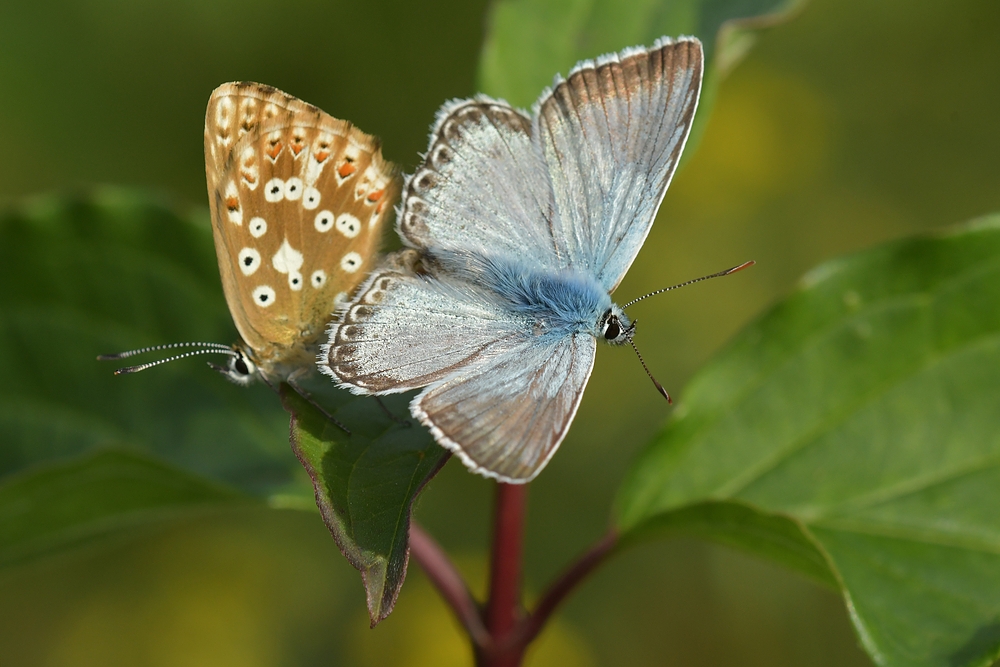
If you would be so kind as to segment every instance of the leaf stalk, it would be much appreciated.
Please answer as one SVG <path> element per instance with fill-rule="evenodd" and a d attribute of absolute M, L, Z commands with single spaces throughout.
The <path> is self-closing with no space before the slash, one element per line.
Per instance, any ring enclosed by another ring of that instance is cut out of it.
<path fill-rule="evenodd" d="M 434 539 L 415 523 L 411 524 L 410 539 L 411 553 L 454 613 L 471 640 L 478 667 L 520 667 L 529 644 L 539 635 L 545 624 L 557 608 L 584 579 L 613 553 L 618 544 L 618 532 L 610 530 L 564 570 L 548 587 L 529 614 L 522 607 L 523 543 L 527 493 L 527 486 L 497 483 L 490 571 L 489 598 L 484 606 L 478 605 L 454 565 Z"/>

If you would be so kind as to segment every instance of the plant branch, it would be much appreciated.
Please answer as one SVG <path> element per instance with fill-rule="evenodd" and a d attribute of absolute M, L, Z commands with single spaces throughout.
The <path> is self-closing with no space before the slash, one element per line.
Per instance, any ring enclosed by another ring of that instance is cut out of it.
<path fill-rule="evenodd" d="M 573 589 L 612 553 L 617 545 L 619 537 L 617 531 L 611 529 L 565 570 L 549 587 L 542 596 L 532 612 L 520 623 L 515 635 L 512 639 L 523 646 L 527 646 L 539 633 L 551 615 Z"/>
<path fill-rule="evenodd" d="M 479 646 L 477 650 L 477 664 L 486 667 L 515 667 L 520 664 L 525 644 L 513 640 L 522 617 L 521 595 L 523 539 L 527 493 L 527 486 L 498 483 L 496 493 L 489 596 L 484 613 L 484 621 L 492 642 L 491 646 Z"/>
<path fill-rule="evenodd" d="M 447 555 L 434 539 L 415 522 L 411 522 L 409 537 L 410 553 L 419 564 L 445 601 L 452 609 L 458 619 L 476 646 L 489 646 L 492 642 L 490 635 L 483 623 L 479 608 L 458 571 Z"/>
<path fill-rule="evenodd" d="M 527 486 L 497 483 L 491 560 L 489 597 L 484 609 L 480 609 L 455 567 L 435 540 L 414 522 L 410 529 L 410 552 L 450 607 L 472 640 L 479 667 L 517 667 L 521 662 L 528 645 L 535 639 L 551 616 L 572 590 L 613 553 L 618 544 L 619 535 L 614 529 L 610 530 L 557 577 L 543 594 L 533 610 L 525 616 L 521 605 L 522 559 L 527 493 Z"/>

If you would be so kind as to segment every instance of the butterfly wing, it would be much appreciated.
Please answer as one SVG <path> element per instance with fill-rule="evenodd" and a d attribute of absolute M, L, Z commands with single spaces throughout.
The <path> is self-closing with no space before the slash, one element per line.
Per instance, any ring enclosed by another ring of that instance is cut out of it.
<path fill-rule="evenodd" d="M 663 38 L 650 49 L 631 49 L 578 64 L 566 80 L 560 80 L 536 102 L 533 134 L 551 179 L 556 214 L 550 218 L 557 226 L 555 237 L 575 266 L 594 276 L 611 293 L 626 273 L 646 237 L 681 154 L 693 120 L 701 85 L 703 62 L 701 43 L 688 37 L 674 41 Z"/>
<path fill-rule="evenodd" d="M 409 246 L 424 249 L 462 249 L 518 256 L 530 250 L 533 261 L 545 267 L 562 269 L 567 263 L 557 255 L 552 226 L 552 196 L 544 164 L 530 137 L 531 119 L 503 102 L 480 97 L 446 104 L 439 113 L 431 134 L 430 145 L 423 164 L 404 186 L 404 201 L 398 225 L 399 234 Z"/>
<path fill-rule="evenodd" d="M 501 354 L 515 347 L 525 336 L 526 324 L 508 311 L 496 307 L 473 292 L 452 284 L 418 275 L 416 270 L 421 258 L 417 251 L 407 250 L 389 256 L 361 287 L 346 309 L 330 326 L 329 342 L 320 356 L 320 368 L 340 381 L 342 386 L 356 393 L 375 394 L 402 392 L 440 381 L 482 357 Z"/>
<path fill-rule="evenodd" d="M 528 342 L 495 356 L 485 357 L 445 380 L 428 387 L 411 402 L 411 412 L 431 430 L 438 442 L 458 455 L 472 471 L 509 483 L 524 483 L 534 478 L 555 452 L 569 428 L 592 370 L 596 351 L 596 339 L 588 334 L 577 334 L 568 338 L 543 344 Z"/>
<path fill-rule="evenodd" d="M 553 337 L 535 334 L 536 322 L 449 265 L 444 256 L 502 255 L 542 272 L 572 268 L 593 276 L 609 291 L 618 284 L 647 235 L 690 128 L 700 87 L 702 62 L 701 47 L 697 40 L 660 41 L 651 50 L 635 49 L 582 64 L 538 101 L 533 124 L 504 103 L 482 98 L 446 105 L 436 123 L 424 164 L 406 184 L 399 231 L 405 242 L 421 252 L 407 251 L 367 281 L 331 329 L 322 367 L 355 393 L 388 393 L 426 386 L 411 404 L 411 410 L 442 445 L 456 452 L 471 469 L 507 482 L 526 482 L 535 476 L 555 451 L 572 421 L 593 365 L 597 341 L 590 331 Z"/>
<path fill-rule="evenodd" d="M 215 243 L 226 298 L 238 332 L 265 367 L 294 362 L 293 356 L 310 357 L 308 349 L 322 332 L 338 301 L 346 298 L 371 267 L 384 224 L 400 187 L 393 166 L 382 159 L 378 141 L 349 124 L 273 88 L 253 83 L 235 83 L 222 85 L 211 95 L 206 117 L 205 140 L 206 168 Z"/>
<path fill-rule="evenodd" d="M 320 367 L 354 393 L 392 393 L 427 386 L 410 404 L 414 416 L 431 429 L 439 443 L 457 453 L 472 470 L 508 482 L 528 482 L 542 469 L 562 441 L 575 413 L 594 362 L 597 341 L 589 334 L 542 340 L 531 334 L 531 322 L 495 305 L 472 286 L 420 275 L 420 254 L 411 250 L 395 254 L 362 285 L 352 303 L 330 327 L 330 341 L 321 355 Z"/>

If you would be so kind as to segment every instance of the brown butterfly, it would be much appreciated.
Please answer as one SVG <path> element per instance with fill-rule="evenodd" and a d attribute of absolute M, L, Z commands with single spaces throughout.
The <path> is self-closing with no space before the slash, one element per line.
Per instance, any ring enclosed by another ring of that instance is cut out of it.
<path fill-rule="evenodd" d="M 374 263 L 383 227 L 401 190 L 396 168 L 382 158 L 379 141 L 351 125 L 272 87 L 250 82 L 222 84 L 209 98 L 204 136 L 207 182 L 215 246 L 224 293 L 241 341 L 231 346 L 215 343 L 184 343 L 156 346 L 98 358 L 119 359 L 150 351 L 184 347 L 198 348 L 174 357 L 120 369 L 116 373 L 132 373 L 179 358 L 212 353 L 229 354 L 227 366 L 211 365 L 237 384 L 246 385 L 258 377 L 272 387 L 285 381 L 302 393 L 295 382 L 314 368 L 319 340 L 338 305 L 348 298 Z"/>

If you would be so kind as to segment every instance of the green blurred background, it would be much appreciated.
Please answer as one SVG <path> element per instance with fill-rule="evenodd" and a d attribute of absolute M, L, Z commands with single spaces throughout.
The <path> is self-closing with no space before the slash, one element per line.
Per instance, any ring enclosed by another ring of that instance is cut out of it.
<path fill-rule="evenodd" d="M 622 299 L 755 258 L 754 270 L 645 302 L 633 312 L 641 322 L 637 341 L 655 375 L 682 401 L 685 380 L 740 327 L 789 290 L 805 269 L 838 254 L 1000 209 L 1000 4 L 996 0 L 916 1 L 812 0 L 798 16 L 764 34 L 748 58 L 725 79 L 698 150 L 675 179 L 644 250 L 617 294 Z M 0 3 L 0 121 L 4 160 L 0 162 L 0 199 L 15 202 L 32 193 L 85 190 L 96 183 L 151 187 L 185 206 L 205 205 L 202 128 L 207 95 L 221 82 L 247 78 L 275 85 L 384 138 L 386 156 L 412 170 L 438 104 L 472 93 L 488 3 L 453 0 L 431 4 L 398 2 L 43 0 Z M 315 513 L 242 509 L 163 524 L 0 573 L 0 665 L 463 665 L 470 655 L 448 614 L 414 565 L 392 617 L 368 631 L 362 586 Z M 676 540 L 639 548 L 612 561 L 573 596 L 536 647 L 533 664 L 614 665 L 865 665 L 839 596 L 767 563 L 714 545 Z M 570 437 L 531 490 L 527 546 L 527 587 L 536 592 L 573 556 L 603 532 L 615 489 L 635 452 L 652 437 L 669 412 L 630 352 L 604 348 Z M 482 588 L 492 485 L 451 462 L 425 492 L 415 514 L 458 560 L 476 588 Z"/>

